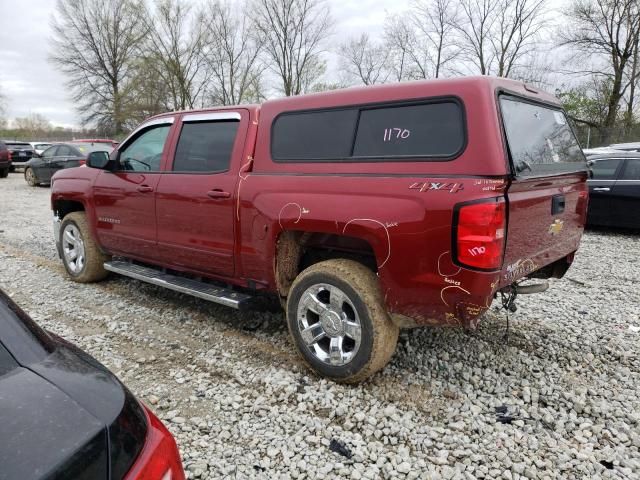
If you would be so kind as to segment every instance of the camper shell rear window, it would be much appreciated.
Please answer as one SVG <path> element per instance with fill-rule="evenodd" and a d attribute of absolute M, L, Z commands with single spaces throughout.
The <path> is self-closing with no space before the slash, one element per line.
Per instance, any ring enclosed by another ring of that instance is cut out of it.
<path fill-rule="evenodd" d="M 559 108 L 541 104 L 510 95 L 500 95 L 499 100 L 501 113 L 510 156 L 517 175 L 528 176 L 583 171 L 587 169 L 586 159 L 564 112 Z"/>

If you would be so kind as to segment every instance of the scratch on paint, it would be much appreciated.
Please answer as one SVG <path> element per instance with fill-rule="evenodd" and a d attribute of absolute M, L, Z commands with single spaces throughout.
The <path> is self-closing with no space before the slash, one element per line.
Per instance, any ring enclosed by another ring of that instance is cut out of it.
<path fill-rule="evenodd" d="M 444 292 L 449 289 L 456 288 L 461 290 L 469 295 L 470 295 L 470 292 L 460 286 L 454 285 L 450 286 L 448 286 L 443 288 L 441 291 L 441 298 L 444 304 L 448 307 L 450 306 L 446 301 L 444 298 Z"/>
<path fill-rule="evenodd" d="M 249 156 L 247 162 L 239 169 L 238 174 L 239 179 L 238 184 L 237 196 L 236 201 L 236 215 L 238 222 L 240 219 L 240 198 L 241 198 L 240 194 L 242 183 L 247 179 L 249 175 L 248 173 L 248 169 L 251 165 L 253 161 L 253 157 Z M 243 176 L 243 172 L 245 175 Z"/>
<path fill-rule="evenodd" d="M 296 224 L 299 222 L 301 218 L 303 213 L 308 213 L 308 210 L 305 209 L 295 202 L 289 202 L 282 207 L 279 213 L 279 215 L 278 220 L 281 228 L 284 229 L 283 225 L 282 224 L 282 215 L 285 209 L 289 206 L 296 206 L 299 210 L 297 219 L 292 223 Z"/>
<path fill-rule="evenodd" d="M 439 256 L 437 264 L 438 272 L 442 277 L 451 277 L 455 276 L 461 272 L 462 268 L 458 267 L 458 269 L 455 273 L 447 274 L 442 273 L 440 265 L 441 259 L 445 254 L 450 253 L 450 251 L 445 251 Z"/>
<path fill-rule="evenodd" d="M 365 221 L 373 222 L 383 227 L 385 231 L 387 239 L 387 243 L 388 251 L 387 255 L 385 259 L 377 268 L 380 269 L 386 264 L 389 259 L 391 255 L 391 245 L 389 232 L 387 226 L 383 223 L 379 221 L 374 219 L 364 218 L 356 218 L 348 221 L 344 226 L 342 231 L 343 235 L 350 224 L 354 222 Z"/>

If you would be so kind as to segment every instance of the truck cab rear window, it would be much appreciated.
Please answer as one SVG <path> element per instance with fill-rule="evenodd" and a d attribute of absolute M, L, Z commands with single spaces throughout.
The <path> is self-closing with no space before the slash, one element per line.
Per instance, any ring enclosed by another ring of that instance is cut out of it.
<path fill-rule="evenodd" d="M 273 126 L 271 151 L 273 159 L 278 162 L 305 162 L 322 161 L 345 162 L 362 162 L 380 160 L 398 161 L 415 160 L 447 160 L 462 152 L 465 142 L 465 128 L 463 110 L 458 101 L 442 101 L 403 105 L 371 106 L 319 111 L 286 113 L 276 119 Z"/>
<path fill-rule="evenodd" d="M 528 175 L 569 172 L 586 170 L 586 160 L 563 112 L 557 109 L 524 101 L 511 96 L 500 96 L 500 106 L 510 154 L 517 174 Z"/>
<path fill-rule="evenodd" d="M 220 172 L 228 170 L 239 121 L 208 121 L 183 124 L 176 150 L 173 166 L 173 171 L 180 172 Z"/>

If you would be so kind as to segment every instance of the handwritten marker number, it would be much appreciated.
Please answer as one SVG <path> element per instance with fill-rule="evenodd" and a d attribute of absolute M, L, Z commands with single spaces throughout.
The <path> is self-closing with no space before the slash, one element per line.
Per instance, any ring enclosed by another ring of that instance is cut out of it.
<path fill-rule="evenodd" d="M 383 141 L 386 142 L 391 141 L 394 136 L 397 139 L 405 139 L 409 137 L 411 132 L 407 129 L 395 128 L 388 128 L 384 130 L 384 134 Z"/>

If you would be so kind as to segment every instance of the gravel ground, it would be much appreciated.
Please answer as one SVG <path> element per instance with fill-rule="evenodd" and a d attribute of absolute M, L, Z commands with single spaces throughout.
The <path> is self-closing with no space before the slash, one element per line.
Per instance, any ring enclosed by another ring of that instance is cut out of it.
<path fill-rule="evenodd" d="M 507 478 L 640 478 L 640 288 L 640 235 L 601 231 L 587 233 L 575 263 L 564 279 L 555 281 L 547 293 L 520 297 L 507 341 L 504 337 L 506 322 L 502 312 L 489 312 L 476 332 L 468 333 L 455 329 L 425 329 L 402 332 L 397 352 L 387 368 L 367 383 L 355 387 L 336 385 L 309 374 L 297 359 L 281 314 L 254 313 L 241 316 L 232 310 L 117 276 L 98 284 L 82 285 L 69 282 L 56 255 L 51 232 L 48 188 L 29 188 L 20 174 L 11 174 L 9 180 L 0 180 L 0 285 L 41 325 L 81 346 L 110 368 L 163 419 L 177 439 L 189 478 Z"/>

